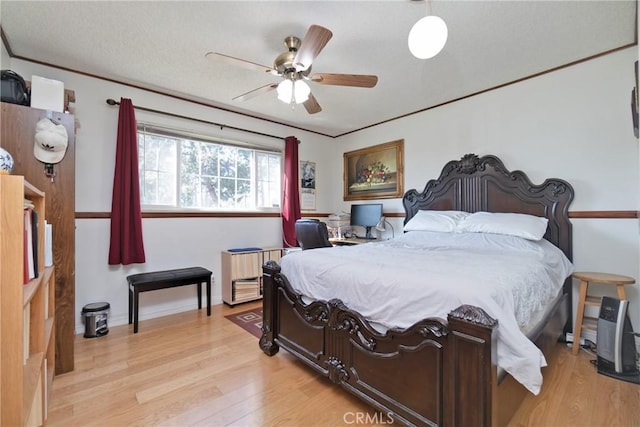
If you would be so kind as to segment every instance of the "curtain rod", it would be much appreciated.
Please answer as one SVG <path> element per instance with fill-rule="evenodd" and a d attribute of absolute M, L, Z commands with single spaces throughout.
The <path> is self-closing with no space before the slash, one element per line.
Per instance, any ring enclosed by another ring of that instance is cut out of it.
<path fill-rule="evenodd" d="M 236 127 L 213 122 L 201 119 L 185 116 L 180 115 L 168 112 L 133 105 L 135 109 L 136 109 L 153 113 L 161 114 L 177 118 L 189 120 L 198 122 L 217 126 L 221 129 L 225 128 L 251 133 L 257 135 L 273 138 L 281 140 L 285 140 L 285 138 L 278 136 L 273 135 L 250 130 Z M 121 104 L 113 99 L 110 98 L 106 100 L 106 103 L 112 106 Z"/>

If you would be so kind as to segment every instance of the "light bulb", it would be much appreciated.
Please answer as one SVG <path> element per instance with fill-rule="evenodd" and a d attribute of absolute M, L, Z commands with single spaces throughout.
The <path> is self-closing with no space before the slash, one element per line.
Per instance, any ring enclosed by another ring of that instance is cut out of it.
<path fill-rule="evenodd" d="M 448 30 L 445 22 L 439 16 L 430 15 L 420 19 L 411 29 L 408 38 L 408 43 L 409 49 L 414 56 L 420 59 L 428 59 L 433 57 L 441 51 L 446 43 L 448 35 Z"/>
<path fill-rule="evenodd" d="M 292 89 L 293 83 L 291 80 L 285 79 L 279 85 L 278 83 L 277 89 L 278 99 L 286 103 L 290 103 L 291 101 Z"/>
<path fill-rule="evenodd" d="M 298 80 L 294 83 L 295 99 L 295 103 L 303 103 L 308 100 L 311 91 L 308 85 L 304 81 Z"/>
<path fill-rule="evenodd" d="M 308 100 L 311 91 L 308 85 L 304 82 L 300 80 L 293 81 L 289 79 L 284 79 L 277 87 L 278 99 L 286 103 L 292 103 L 299 104 Z M 292 100 L 292 90 L 295 97 Z"/>

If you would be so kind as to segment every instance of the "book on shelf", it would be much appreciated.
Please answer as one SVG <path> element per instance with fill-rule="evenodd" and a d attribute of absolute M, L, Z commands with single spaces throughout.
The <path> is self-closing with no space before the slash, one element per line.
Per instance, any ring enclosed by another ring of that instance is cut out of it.
<path fill-rule="evenodd" d="M 38 235 L 39 231 L 38 226 L 38 213 L 33 209 L 25 206 L 24 211 L 24 240 L 23 244 L 24 276 L 24 282 L 25 284 L 39 275 L 38 268 Z"/>
<path fill-rule="evenodd" d="M 23 231 L 22 229 L 23 237 L 23 283 L 27 283 L 29 280 L 29 262 L 30 254 L 29 256 L 28 234 L 27 230 L 30 229 L 29 221 L 27 217 L 27 210 L 25 209 L 23 216 Z"/>
<path fill-rule="evenodd" d="M 31 279 L 35 278 L 34 269 L 33 246 L 33 233 L 31 209 L 26 207 L 24 210 L 24 241 L 23 245 L 24 249 L 24 284 L 28 283 Z"/>
<path fill-rule="evenodd" d="M 35 209 L 31 209 L 31 214 L 32 236 L 32 251 L 33 257 L 34 269 L 33 273 L 35 278 L 39 277 L 39 273 L 38 269 L 39 263 L 39 230 L 38 213 Z"/>

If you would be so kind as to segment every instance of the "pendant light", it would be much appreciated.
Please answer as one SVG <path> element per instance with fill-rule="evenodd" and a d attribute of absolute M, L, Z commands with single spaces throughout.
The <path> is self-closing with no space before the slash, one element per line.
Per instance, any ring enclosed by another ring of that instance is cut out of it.
<path fill-rule="evenodd" d="M 440 17 L 430 14 L 430 9 L 429 0 L 425 0 L 427 8 L 427 16 L 422 18 L 414 24 L 409 33 L 408 40 L 409 49 L 416 58 L 423 59 L 428 59 L 434 57 L 442 50 L 446 43 L 448 35 L 448 31 L 446 23 Z"/>

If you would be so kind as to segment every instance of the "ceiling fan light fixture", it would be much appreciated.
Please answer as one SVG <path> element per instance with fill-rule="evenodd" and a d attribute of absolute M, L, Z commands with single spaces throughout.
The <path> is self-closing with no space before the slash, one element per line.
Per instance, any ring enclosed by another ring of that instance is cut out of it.
<path fill-rule="evenodd" d="M 284 44 L 287 50 L 276 57 L 273 66 L 269 67 L 221 53 L 215 52 L 208 52 L 205 56 L 212 59 L 218 59 L 230 64 L 280 77 L 283 79 L 276 83 L 267 84 L 233 98 L 234 101 L 246 101 L 262 94 L 271 93 L 276 90 L 277 99 L 289 105 L 294 111 L 296 104 L 302 104 L 308 114 L 316 114 L 322 111 L 322 107 L 318 103 L 307 82 L 311 81 L 316 84 L 368 88 L 376 86 L 379 77 L 372 75 L 324 73 L 311 75 L 312 63 L 333 35 L 330 30 L 318 25 L 310 25 L 303 39 L 292 36 L 285 37 Z"/>
<path fill-rule="evenodd" d="M 446 23 L 440 17 L 433 15 L 428 15 L 417 21 L 409 32 L 408 41 L 409 50 L 416 58 L 423 59 L 428 59 L 434 57 L 442 50 L 446 43 L 448 35 L 448 31 Z"/>
<path fill-rule="evenodd" d="M 279 83 L 277 89 L 278 99 L 286 103 L 293 103 L 298 104 L 303 103 L 308 100 L 311 91 L 308 85 L 303 81 L 286 79 Z"/>

